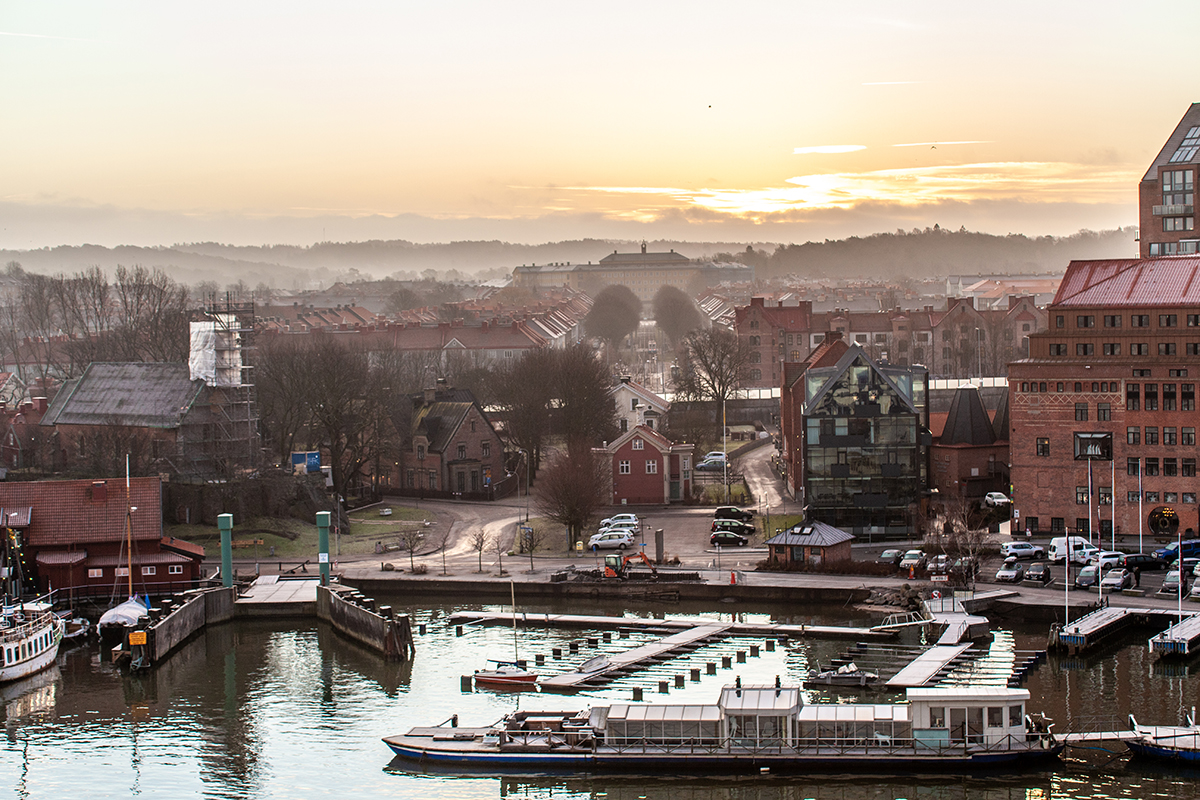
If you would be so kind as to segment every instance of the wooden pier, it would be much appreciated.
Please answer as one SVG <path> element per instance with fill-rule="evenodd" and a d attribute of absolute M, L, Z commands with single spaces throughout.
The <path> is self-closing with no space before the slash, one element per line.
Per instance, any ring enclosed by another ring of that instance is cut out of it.
<path fill-rule="evenodd" d="M 235 604 L 239 615 L 260 616 L 311 616 L 316 614 L 317 588 L 320 584 L 320 578 L 282 578 L 276 575 L 268 575 L 259 577 L 238 596 Z"/>
<path fill-rule="evenodd" d="M 936 645 L 920 654 L 886 683 L 887 687 L 898 688 L 917 687 L 927 685 L 946 667 L 970 648 L 971 643 L 951 645 Z"/>
<path fill-rule="evenodd" d="M 618 654 L 609 655 L 604 666 L 589 672 L 572 671 L 539 681 L 543 691 L 575 691 L 582 687 L 606 683 L 643 665 L 658 662 L 680 652 L 693 650 L 703 643 L 722 636 L 729 630 L 729 624 L 713 623 L 701 625 L 670 635 L 658 641 L 649 643 Z"/>
<path fill-rule="evenodd" d="M 537 614 L 519 613 L 515 615 L 518 624 L 525 626 L 570 627 L 601 629 L 671 630 L 680 631 L 711 624 L 726 625 L 728 633 L 734 635 L 761 635 L 793 638 L 800 637 L 847 639 L 858 641 L 891 641 L 897 633 L 893 630 L 853 627 L 740 622 L 728 623 L 690 619 L 663 619 L 557 614 Z M 511 612 L 479 612 L 463 611 L 454 613 L 449 619 L 450 624 L 464 623 L 472 625 L 512 625 L 514 616 Z"/>
<path fill-rule="evenodd" d="M 1055 626 L 1051 629 L 1049 645 L 1065 649 L 1074 654 L 1095 646 L 1135 625 L 1146 625 L 1151 624 L 1170 625 L 1177 616 L 1177 611 L 1161 608 L 1140 608 L 1105 606 L 1097 609 L 1062 627 Z M 1185 653 L 1194 648 L 1196 639 L 1200 636 L 1200 623 L 1188 621 L 1196 614 L 1190 611 L 1187 618 L 1149 641 L 1151 652 L 1168 653 Z"/>
<path fill-rule="evenodd" d="M 1151 653 L 1156 653 L 1161 656 L 1172 655 L 1190 656 L 1195 652 L 1200 641 L 1200 614 L 1189 612 L 1183 619 L 1149 640 L 1149 648 Z"/>

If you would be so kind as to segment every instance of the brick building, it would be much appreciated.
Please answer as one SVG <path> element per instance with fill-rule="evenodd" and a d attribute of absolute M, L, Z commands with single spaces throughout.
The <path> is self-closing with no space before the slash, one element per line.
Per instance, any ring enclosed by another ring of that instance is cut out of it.
<path fill-rule="evenodd" d="M 1200 102 L 1191 105 L 1150 166 L 1139 184 L 1139 225 L 1140 255 L 1144 258 L 1162 255 L 1196 254 L 1200 243 L 1200 233 L 1196 224 L 1195 190 L 1198 177 L 1197 168 L 1200 163 Z"/>
<path fill-rule="evenodd" d="M 1134 544 L 1173 510 L 1184 528 L 1199 528 L 1196 475 L 1196 386 L 1200 371 L 1200 255 L 1162 258 L 1071 262 L 1050 308 L 1050 329 L 1031 338 L 1031 357 L 1009 365 L 1009 406 L 1014 512 L 1022 528 L 1122 536 Z"/>
<path fill-rule="evenodd" d="M 938 491 L 943 498 L 956 496 L 978 500 L 991 491 L 1009 492 L 1008 441 L 997 434 L 977 388 L 973 385 L 964 385 L 956 389 L 940 432 L 936 435 L 930 448 L 930 486 Z M 997 413 L 997 421 L 1004 424 L 1003 414 Z"/>
<path fill-rule="evenodd" d="M 976 308 L 975 298 L 949 298 L 945 310 L 935 311 L 931 305 L 921 309 L 866 312 L 841 309 L 814 313 L 811 300 L 785 305 L 757 297 L 735 311 L 734 328 L 751 349 L 751 387 L 767 388 L 779 385 L 783 362 L 800 363 L 823 341 L 826 330 L 840 332 L 847 343 L 861 347 L 872 360 L 904 366 L 921 364 L 935 377 L 962 378 L 1004 375 L 1007 363 L 1028 354 L 1028 336 L 1046 327 L 1047 312 L 1036 305 L 1032 296 L 1009 297 L 1006 308 Z"/>
<path fill-rule="evenodd" d="M 680 502 L 690 494 L 692 482 L 692 467 L 694 444 L 675 444 L 656 430 L 643 426 L 635 426 L 602 449 L 598 449 L 597 454 L 609 459 L 612 467 L 613 501 L 614 505 L 660 504 Z"/>

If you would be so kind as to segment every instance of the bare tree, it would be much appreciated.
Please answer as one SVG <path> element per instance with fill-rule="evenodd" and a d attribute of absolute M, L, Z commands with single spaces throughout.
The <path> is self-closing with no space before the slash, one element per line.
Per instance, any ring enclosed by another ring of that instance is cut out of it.
<path fill-rule="evenodd" d="M 491 542 L 491 538 L 483 527 L 473 529 L 468 537 L 468 541 L 471 547 L 477 552 L 478 558 L 478 572 L 483 573 L 482 562 L 483 552 L 487 549 Z"/>
<path fill-rule="evenodd" d="M 401 532 L 401 538 L 410 555 L 410 572 L 415 572 L 415 550 L 421 545 L 424 540 L 424 532 L 422 527 L 418 526 L 414 526 Z"/>
<path fill-rule="evenodd" d="M 504 544 L 504 539 L 502 535 L 498 533 L 491 540 L 492 546 L 497 556 L 498 562 L 498 573 L 501 577 L 506 574 L 503 567 L 502 558 L 507 549 Z"/>
<path fill-rule="evenodd" d="M 530 562 L 530 573 L 535 572 L 534 559 L 534 553 L 544 544 L 546 537 L 545 531 L 537 527 L 529 525 L 528 530 L 522 531 L 522 539 L 523 545 L 527 548 Z"/>
<path fill-rule="evenodd" d="M 436 545 L 440 550 L 442 555 L 443 567 L 442 575 L 448 575 L 446 561 L 448 545 L 451 536 L 452 528 L 447 526 L 437 534 L 435 539 Z"/>
<path fill-rule="evenodd" d="M 693 331 L 684 338 L 684 359 L 676 390 L 687 399 L 706 399 L 723 403 L 749 381 L 751 349 L 747 341 L 730 331 L 719 328 Z"/>
<path fill-rule="evenodd" d="M 611 495 L 611 465 L 606 457 L 588 451 L 575 454 L 560 454 L 550 462 L 543 474 L 538 493 L 537 506 L 544 516 L 565 526 L 568 531 L 568 547 L 573 547 L 575 542 L 580 540 L 584 527 L 600 508 L 609 503 Z"/>
<path fill-rule="evenodd" d="M 552 356 L 554 392 L 561 432 L 570 453 L 577 455 L 617 436 L 616 411 L 610 391 L 610 378 L 606 369 L 590 348 L 582 343 L 563 350 L 554 352 Z"/>

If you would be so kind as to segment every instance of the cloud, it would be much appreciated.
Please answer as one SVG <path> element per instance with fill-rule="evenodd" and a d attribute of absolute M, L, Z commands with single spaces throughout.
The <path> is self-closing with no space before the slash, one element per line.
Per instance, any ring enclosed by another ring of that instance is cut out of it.
<path fill-rule="evenodd" d="M 794 149 L 794 154 L 838 154 L 859 151 L 867 148 L 862 145 L 826 145 L 822 146 L 799 147 Z"/>

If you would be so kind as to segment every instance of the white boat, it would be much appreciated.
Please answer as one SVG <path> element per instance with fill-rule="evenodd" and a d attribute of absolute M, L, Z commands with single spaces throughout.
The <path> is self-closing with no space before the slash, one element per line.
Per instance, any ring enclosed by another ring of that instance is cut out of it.
<path fill-rule="evenodd" d="M 879 674 L 861 669 L 852 662 L 833 669 L 811 672 L 804 686 L 836 685 L 841 686 L 871 686 L 878 682 Z"/>
<path fill-rule="evenodd" d="M 0 683 L 17 680 L 34 674 L 54 664 L 64 630 L 64 623 L 50 608 L 49 603 L 26 603 L 4 607 L 0 622 Z"/>
<path fill-rule="evenodd" d="M 126 630 L 137 626 L 140 620 L 148 617 L 148 605 L 146 600 L 140 596 L 134 595 L 124 602 L 108 610 L 101 616 L 97 626 L 102 642 L 109 643 L 122 641 Z"/>
<path fill-rule="evenodd" d="M 1200 761 L 1200 726 L 1196 725 L 1193 717 L 1189 716 L 1187 726 L 1147 726 L 1139 725 L 1131 714 L 1130 721 L 1137 738 L 1124 742 L 1130 751 L 1138 756 L 1167 762 L 1189 762 L 1189 766 Z"/>
<path fill-rule="evenodd" d="M 905 702 L 886 704 L 804 704 L 799 688 L 776 686 L 725 686 L 715 705 L 614 704 L 577 711 L 518 711 L 487 727 L 465 728 L 441 726 L 412 728 L 408 733 L 383 739 L 396 756 L 423 764 L 471 767 L 633 771 L 648 770 L 665 774 L 693 774 L 697 771 L 844 771 L 852 769 L 882 769 L 970 771 L 989 764 L 1028 769 L 1058 755 L 1062 748 L 1047 729 L 1034 723 L 1026 713 L 1027 690 L 1002 687 L 911 688 Z"/>

